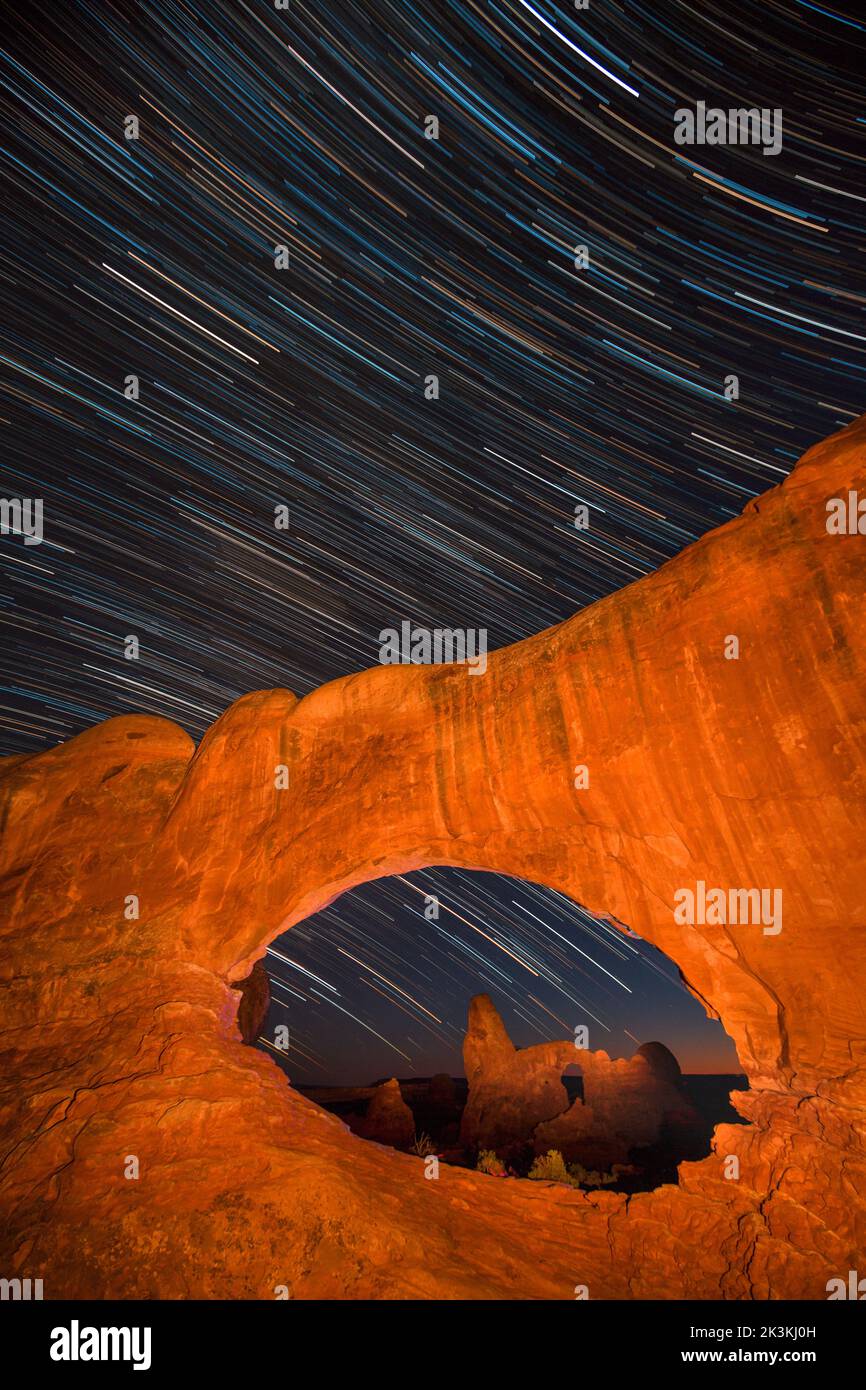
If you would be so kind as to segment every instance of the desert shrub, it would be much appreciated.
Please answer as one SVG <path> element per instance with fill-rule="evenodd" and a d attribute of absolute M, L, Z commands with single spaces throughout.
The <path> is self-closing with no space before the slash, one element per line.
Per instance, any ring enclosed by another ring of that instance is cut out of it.
<path fill-rule="evenodd" d="M 495 1152 L 489 1149 L 483 1149 L 479 1152 L 476 1164 L 476 1170 L 494 1176 L 505 1176 L 505 1168 Z"/>
<path fill-rule="evenodd" d="M 603 1172 L 596 1170 L 588 1170 L 578 1163 L 568 1166 L 568 1176 L 575 1185 L 583 1187 L 596 1187 L 609 1185 L 617 1182 L 618 1174 L 615 1168 L 612 1172 Z"/>
<path fill-rule="evenodd" d="M 569 1175 L 562 1154 L 557 1150 L 551 1150 L 545 1155 L 536 1157 L 533 1162 L 528 1174 L 529 1180 L 569 1183 Z"/>
<path fill-rule="evenodd" d="M 589 1170 L 577 1163 L 568 1166 L 569 1176 L 574 1185 L 585 1187 L 596 1187 L 612 1185 L 627 1177 L 631 1177 L 641 1172 L 640 1168 L 632 1164 L 626 1163 L 614 1163 L 610 1171 Z"/>
<path fill-rule="evenodd" d="M 430 1136 L 426 1133 L 416 1134 L 412 1147 L 412 1152 L 418 1156 L 425 1157 L 436 1153 L 436 1148 Z"/>

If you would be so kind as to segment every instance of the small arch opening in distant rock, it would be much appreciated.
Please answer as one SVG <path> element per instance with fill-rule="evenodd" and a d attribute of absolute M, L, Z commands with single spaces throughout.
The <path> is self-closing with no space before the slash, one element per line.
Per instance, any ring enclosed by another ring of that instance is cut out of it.
<path fill-rule="evenodd" d="M 583 1101 L 584 1091 L 582 1070 L 577 1063 L 571 1062 L 564 1070 L 560 1078 L 569 1098 L 569 1103 L 573 1104 L 575 1100 Z"/>

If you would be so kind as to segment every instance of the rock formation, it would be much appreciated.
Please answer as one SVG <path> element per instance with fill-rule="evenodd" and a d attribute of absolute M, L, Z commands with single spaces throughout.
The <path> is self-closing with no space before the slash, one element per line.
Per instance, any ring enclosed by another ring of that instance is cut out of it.
<path fill-rule="evenodd" d="M 560 1077 L 577 1056 L 573 1041 L 544 1043 L 520 1050 L 515 1048 L 491 999 L 483 993 L 470 1001 L 468 1026 L 463 1045 L 464 1066 L 469 1092 L 461 1123 L 460 1136 L 463 1144 L 500 1151 L 511 1146 L 529 1141 L 538 1125 L 566 1111 L 569 1105 L 569 1097 Z"/>
<path fill-rule="evenodd" d="M 535 1129 L 533 1140 L 535 1151 L 542 1154 L 553 1148 L 559 1150 L 567 1161 L 577 1162 L 588 1168 L 606 1170 L 629 1161 L 631 1150 L 656 1144 L 665 1128 L 672 1126 L 679 1130 L 696 1124 L 697 1118 L 683 1092 L 666 1077 L 656 1072 L 640 1050 L 630 1059 L 610 1059 L 606 1052 L 587 1052 L 578 1053 L 584 1088 L 583 1102 L 575 1101 L 566 1111 Z M 662 1044 L 648 1044 L 653 1048 L 661 1048 Z"/>
<path fill-rule="evenodd" d="M 234 986 L 241 991 L 241 999 L 238 1007 L 237 1020 L 242 1039 L 247 1044 L 254 1044 L 259 1036 L 267 1016 L 270 1004 L 270 988 L 267 973 L 261 961 L 256 961 L 249 976 Z"/>
<path fill-rule="evenodd" d="M 491 655 L 483 677 L 459 667 L 383 667 L 337 681 L 300 700 L 284 689 L 242 697 L 210 729 L 197 752 L 185 732 L 164 719 L 124 715 L 51 750 L 0 763 L 0 941 L 3 994 L 0 1201 L 0 1274 L 44 1279 L 46 1297 L 270 1297 L 280 1283 L 295 1297 L 572 1297 L 575 1282 L 588 1284 L 591 1297 L 826 1298 L 826 1281 L 866 1265 L 866 931 L 866 765 L 865 538 L 827 533 L 827 501 L 866 491 L 866 421 L 809 450 L 786 480 L 658 570 L 548 631 Z M 356 883 L 433 864 L 500 871 L 553 887 L 636 931 L 676 961 L 691 989 L 732 1036 L 752 1089 L 733 1098 L 749 1125 L 717 1127 L 711 1156 L 679 1168 L 679 1184 L 636 1196 L 559 1190 L 445 1167 L 429 1182 L 418 1159 L 367 1144 L 294 1092 L 273 1060 L 240 1044 L 235 988 L 275 937 Z M 677 920 L 674 895 L 696 885 L 781 890 L 785 925 L 773 936 L 754 923 Z M 290 765 L 290 788 L 276 790 L 275 765 Z M 575 766 L 589 767 L 590 786 L 575 788 Z M 738 637 L 739 659 L 725 659 L 730 635 Z M 127 1179 L 128 1155 L 137 1155 L 139 1178 Z"/>
<path fill-rule="evenodd" d="M 411 1109 L 403 1100 L 399 1083 L 394 1077 L 376 1087 L 364 1118 L 352 1126 L 354 1132 L 366 1139 L 396 1148 L 410 1148 L 415 1137 L 415 1124 Z"/>
<path fill-rule="evenodd" d="M 472 998 L 463 1052 L 469 1093 L 461 1124 L 461 1140 L 465 1145 L 494 1150 L 502 1157 L 522 1145 L 531 1145 L 536 1154 L 558 1149 L 567 1162 L 578 1162 L 587 1168 L 606 1169 L 628 1162 L 630 1149 L 657 1141 L 666 1115 L 684 1113 L 689 1106 L 678 1085 L 680 1069 L 673 1055 L 660 1043 L 645 1044 L 631 1060 L 611 1060 L 604 1051 L 576 1050 L 573 1040 L 537 1044 L 518 1051 L 511 1042 L 501 1018 L 487 994 Z M 567 1067 L 576 1065 L 583 1076 L 584 1097 L 571 1102 L 561 1078 Z"/>

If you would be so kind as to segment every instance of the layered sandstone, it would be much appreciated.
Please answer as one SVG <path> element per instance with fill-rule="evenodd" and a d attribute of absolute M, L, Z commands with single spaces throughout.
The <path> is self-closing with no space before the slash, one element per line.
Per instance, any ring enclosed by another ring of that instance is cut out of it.
<path fill-rule="evenodd" d="M 580 1282 L 596 1297 L 825 1297 L 826 1280 L 866 1266 L 866 1025 L 862 1011 L 866 970 L 866 690 L 864 537 L 827 533 L 826 501 L 866 487 L 866 427 L 862 421 L 808 452 L 787 480 L 656 572 L 545 633 L 491 655 L 483 677 L 456 667 L 382 668 L 335 682 L 300 701 L 283 689 L 243 697 L 215 723 L 198 749 L 169 721 L 122 716 L 44 753 L 0 763 L 0 911 L 3 983 L 0 1274 L 44 1278 L 46 1296 L 270 1297 L 281 1283 L 296 1297 L 569 1297 Z M 293 1091 L 274 1062 L 239 1043 L 237 989 L 271 940 L 354 884 L 433 863 L 501 871 L 551 886 L 638 932 L 674 959 L 695 995 L 725 1023 L 753 1089 L 735 1100 L 750 1125 L 719 1127 L 708 1159 L 680 1166 L 680 1184 L 637 1196 L 580 1193 L 445 1168 L 431 1182 L 420 1160 L 367 1144 Z M 771 937 L 757 925 L 678 925 L 673 895 L 694 884 L 783 891 L 784 929 Z M 275 767 L 290 766 L 289 790 L 276 790 Z M 739 637 L 739 660 L 724 659 L 728 635 Z M 576 790 L 574 768 L 588 766 L 590 786 Z M 726 1155 L 737 1157 L 739 1179 L 726 1179 Z"/>

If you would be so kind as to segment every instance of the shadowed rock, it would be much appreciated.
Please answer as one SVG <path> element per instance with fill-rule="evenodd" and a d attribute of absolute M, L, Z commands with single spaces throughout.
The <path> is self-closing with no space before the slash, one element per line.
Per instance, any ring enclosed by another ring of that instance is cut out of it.
<path fill-rule="evenodd" d="M 396 1078 L 392 1078 L 377 1087 L 369 1103 L 365 1117 L 353 1126 L 356 1133 L 367 1139 L 396 1148 L 407 1148 L 412 1145 L 415 1135 L 415 1125 L 412 1112 L 403 1100 L 399 1083 Z"/>
<path fill-rule="evenodd" d="M 456 1087 L 452 1077 L 444 1073 L 440 1073 L 432 1076 L 429 1087 L 427 1100 L 430 1107 L 439 1107 L 448 1111 L 453 1110 L 456 1104 Z"/>
<path fill-rule="evenodd" d="M 238 1007 L 237 1022 L 243 1041 L 248 1044 L 255 1043 L 259 1036 L 267 1016 L 270 1004 L 270 991 L 267 973 L 261 961 L 257 961 L 248 977 L 234 986 L 243 993 Z"/>
<path fill-rule="evenodd" d="M 644 1058 L 647 1062 L 655 1076 L 675 1088 L 681 1088 L 682 1082 L 682 1074 L 678 1061 L 672 1052 L 662 1043 L 654 1041 L 643 1044 L 639 1047 L 636 1055 Z"/>

